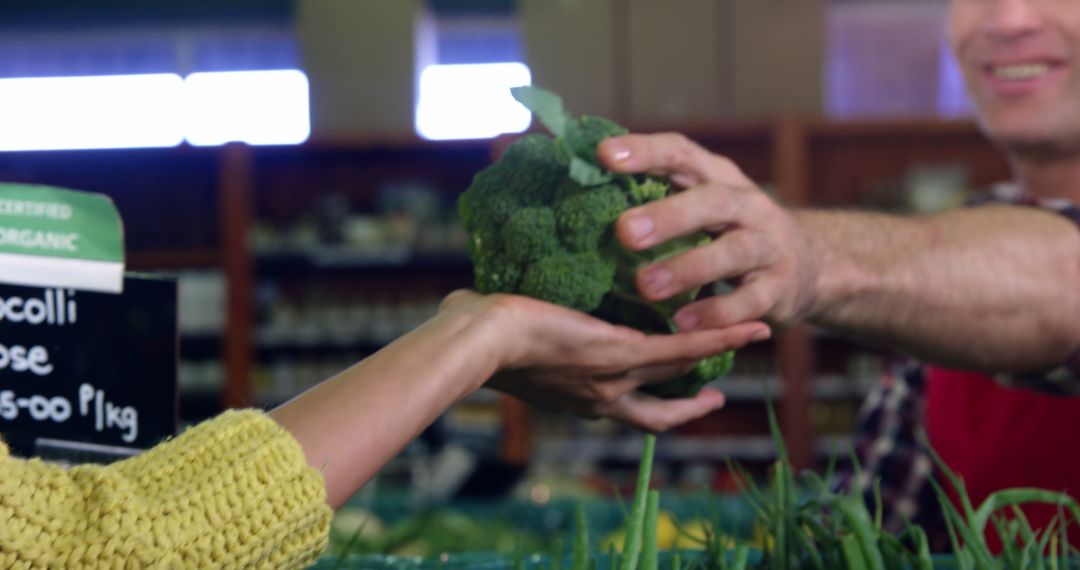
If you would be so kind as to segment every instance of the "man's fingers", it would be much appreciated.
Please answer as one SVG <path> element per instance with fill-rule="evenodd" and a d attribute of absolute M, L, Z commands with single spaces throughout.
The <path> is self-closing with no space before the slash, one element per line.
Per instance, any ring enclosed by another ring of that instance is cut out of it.
<path fill-rule="evenodd" d="M 643 250 L 677 237 L 681 237 L 701 231 L 715 231 L 736 221 L 747 202 L 749 194 L 730 186 L 712 184 L 695 186 L 677 194 L 626 211 L 617 219 L 616 234 L 621 243 L 631 250 Z"/>
<path fill-rule="evenodd" d="M 743 275 L 768 263 L 774 257 L 769 238 L 763 233 L 746 229 L 738 229 L 723 234 L 707 245 L 689 250 L 679 255 L 644 268 L 637 274 L 637 287 L 644 298 L 655 301 L 663 300 L 683 292 L 719 281 Z"/>
<path fill-rule="evenodd" d="M 681 330 L 716 328 L 729 327 L 734 324 L 763 318 L 778 304 L 779 298 L 774 285 L 768 278 L 749 282 L 726 294 L 709 297 L 695 302 L 682 308 L 675 314 L 674 319 L 679 325 Z"/>
<path fill-rule="evenodd" d="M 646 172 L 679 179 L 680 183 L 687 186 L 711 182 L 733 182 L 745 180 L 745 175 L 729 160 L 708 151 L 681 134 L 675 133 L 661 133 L 648 135 L 633 134 L 607 139 L 598 146 L 597 153 L 602 165 L 615 172 L 632 173 Z"/>
<path fill-rule="evenodd" d="M 705 388 L 692 398 L 665 400 L 639 393 L 631 393 L 610 404 L 606 409 L 602 410 L 602 414 L 613 419 L 632 425 L 651 432 L 662 432 L 706 415 L 724 406 L 725 398 L 721 392 Z"/>

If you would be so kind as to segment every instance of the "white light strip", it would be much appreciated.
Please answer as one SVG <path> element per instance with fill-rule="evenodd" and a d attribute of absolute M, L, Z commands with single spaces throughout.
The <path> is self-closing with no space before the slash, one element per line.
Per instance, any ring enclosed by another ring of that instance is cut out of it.
<path fill-rule="evenodd" d="M 416 106 L 415 127 L 421 137 L 434 140 L 491 138 L 503 133 L 523 132 L 531 124 L 531 113 L 513 99 L 510 93 L 511 87 L 531 84 L 530 68 L 521 63 L 498 63 L 491 64 L 434 65 L 426 67 L 421 73 L 419 84 L 419 100 Z"/>
<path fill-rule="evenodd" d="M 177 146 L 185 140 L 196 146 L 218 145 L 236 141 L 254 145 L 303 143 L 310 135 L 308 80 L 298 69 L 242 72 L 194 73 L 185 80 L 173 74 L 0 79 L 0 151 L 161 147 Z"/>
<path fill-rule="evenodd" d="M 184 88 L 184 120 L 187 140 L 193 145 L 202 146 L 219 145 L 234 141 L 255 145 L 282 144 L 296 144 L 304 142 L 310 134 L 309 93 L 307 75 L 297 70 L 194 73 L 187 77 Z"/>
<path fill-rule="evenodd" d="M 0 79 L 0 150 L 35 150 L 152 147 L 166 147 L 181 144 L 184 134 L 179 113 L 184 81 L 176 74 Z"/>

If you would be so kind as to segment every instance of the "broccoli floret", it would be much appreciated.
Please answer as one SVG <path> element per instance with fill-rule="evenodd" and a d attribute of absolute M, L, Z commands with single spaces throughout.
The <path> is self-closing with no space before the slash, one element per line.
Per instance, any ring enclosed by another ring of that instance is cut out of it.
<path fill-rule="evenodd" d="M 555 214 L 559 236 L 563 244 L 571 251 L 577 252 L 594 251 L 600 247 L 602 239 L 605 235 L 610 235 L 613 222 L 630 206 L 624 191 L 617 186 L 611 184 L 563 195 L 556 205 Z"/>
<path fill-rule="evenodd" d="M 497 231 L 511 214 L 521 206 L 521 200 L 513 194 L 502 190 L 503 181 L 512 179 L 508 170 L 496 166 L 483 170 L 476 175 L 470 188 L 476 190 L 463 194 L 460 198 L 458 204 L 459 216 L 466 230 L 470 232 L 484 231 L 489 232 Z"/>
<path fill-rule="evenodd" d="M 531 133 L 510 145 L 499 161 L 478 173 L 458 201 L 460 218 L 470 235 L 468 251 L 473 262 L 476 288 L 483 293 L 501 292 L 523 294 L 585 312 L 617 324 L 633 327 L 648 333 L 674 332 L 673 313 L 696 297 L 696 290 L 662 302 L 647 302 L 636 293 L 635 272 L 642 266 L 708 242 L 710 236 L 703 234 L 678 238 L 644 252 L 628 252 L 612 238 L 614 221 L 630 207 L 666 196 L 670 185 L 664 180 L 611 173 L 599 165 L 595 148 L 603 139 L 628 132 L 622 127 L 602 117 L 569 118 L 557 96 L 540 90 L 516 89 L 513 95 L 535 111 L 557 137 Z M 727 373 L 731 364 L 731 352 L 701 360 L 690 373 L 646 390 L 662 397 L 683 397 L 695 394 L 703 384 Z"/>
<path fill-rule="evenodd" d="M 507 252 L 498 246 L 498 240 L 494 239 L 492 234 L 481 232 L 475 232 L 470 237 L 468 244 L 468 251 L 474 266 L 474 279 L 477 290 L 485 294 L 496 293 L 513 293 L 517 291 L 524 269 L 517 263 L 511 260 Z"/>
<path fill-rule="evenodd" d="M 502 227 L 501 233 L 502 241 L 510 260 L 519 264 L 533 262 L 562 251 L 557 232 L 556 214 L 551 207 L 523 207 L 513 213 Z"/>
<path fill-rule="evenodd" d="M 493 256 L 474 264 L 474 277 L 477 290 L 485 294 L 498 293 L 517 293 L 522 275 L 521 267 L 511 262 L 500 260 L 499 256 Z"/>
<path fill-rule="evenodd" d="M 591 312 L 600 305 L 605 295 L 610 291 L 615 269 L 614 260 L 605 258 L 595 251 L 577 253 L 558 253 L 544 258 L 530 265 L 526 271 L 520 286 L 519 293 L 585 312 Z"/>
<path fill-rule="evenodd" d="M 656 384 L 646 385 L 641 389 L 645 392 L 663 398 L 683 397 L 688 394 L 695 394 L 707 384 L 726 375 L 731 369 L 733 365 L 733 352 L 729 351 L 722 354 L 711 356 L 697 362 L 691 371 L 675 379 Z"/>
<path fill-rule="evenodd" d="M 511 182 L 515 194 L 524 206 L 550 206 L 555 192 L 561 182 L 566 176 L 567 158 L 559 149 L 553 138 L 539 134 L 530 134 L 510 144 L 497 164 L 507 169 L 508 176 L 503 176 L 502 180 Z"/>
<path fill-rule="evenodd" d="M 517 140 L 508 147 L 499 162 L 478 172 L 468 190 L 461 196 L 458 203 L 459 217 L 467 231 L 498 231 L 510 216 L 519 209 L 526 206 L 546 206 L 551 204 L 555 191 L 566 176 L 566 160 L 551 137 L 534 133 Z"/>

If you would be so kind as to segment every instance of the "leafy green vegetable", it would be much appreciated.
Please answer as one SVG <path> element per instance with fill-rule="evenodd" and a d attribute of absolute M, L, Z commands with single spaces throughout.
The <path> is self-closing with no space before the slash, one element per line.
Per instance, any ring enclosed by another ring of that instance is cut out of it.
<path fill-rule="evenodd" d="M 614 222 L 629 208 L 666 196 L 671 186 L 665 179 L 611 173 L 601 166 L 595 149 L 604 139 L 627 133 L 626 129 L 607 119 L 593 116 L 570 117 L 557 95 L 536 87 L 513 88 L 514 96 L 537 115 L 554 136 L 529 134 L 511 144 L 499 161 L 479 172 L 458 201 L 459 216 L 469 235 L 469 253 L 474 265 L 475 287 L 482 293 L 513 293 L 527 295 L 589 313 L 613 323 L 636 328 L 650 334 L 675 332 L 676 328 L 672 318 L 676 311 L 697 298 L 697 289 L 662 302 L 648 302 L 637 293 L 636 274 L 639 268 L 710 242 L 710 236 L 701 233 L 672 240 L 644 252 L 629 252 L 614 237 Z M 705 383 L 725 375 L 731 369 L 733 353 L 729 352 L 700 360 L 690 372 L 667 382 L 651 385 L 644 390 L 661 397 L 685 397 L 695 395 Z"/>
<path fill-rule="evenodd" d="M 622 554 L 622 562 L 619 570 L 637 570 L 641 551 L 648 497 L 648 486 L 651 478 L 652 464 L 655 451 L 655 435 L 647 434 L 638 473 L 636 490 L 630 513 Z"/>
<path fill-rule="evenodd" d="M 573 546 L 572 570 L 588 570 L 590 561 L 589 548 L 589 544 L 588 525 L 583 505 L 578 504 L 575 510 L 575 536 Z"/>
<path fill-rule="evenodd" d="M 648 490 L 645 514 L 645 524 L 643 532 L 643 540 L 639 570 L 658 570 L 658 541 L 657 531 L 659 507 L 659 492 L 654 490 Z"/>
<path fill-rule="evenodd" d="M 511 88 L 512 96 L 537 115 L 551 133 L 558 137 L 564 136 L 566 122 L 571 120 L 565 109 L 561 98 L 550 91 L 525 86 Z"/>

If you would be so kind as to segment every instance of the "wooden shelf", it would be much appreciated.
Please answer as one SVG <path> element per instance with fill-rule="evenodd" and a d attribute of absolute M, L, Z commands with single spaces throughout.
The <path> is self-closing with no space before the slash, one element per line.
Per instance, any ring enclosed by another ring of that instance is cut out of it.
<path fill-rule="evenodd" d="M 127 253 L 126 258 L 127 268 L 134 270 L 170 270 L 196 268 L 209 268 L 219 266 L 220 260 L 219 251 L 212 249 L 192 249 L 188 250 L 168 250 L 132 251 Z"/>
<path fill-rule="evenodd" d="M 811 141 L 834 139 L 848 142 L 869 139 L 883 139 L 895 141 L 898 137 L 922 139 L 941 137 L 967 137 L 983 138 L 977 127 L 973 122 L 962 120 L 940 120 L 928 118 L 891 120 L 865 120 L 833 121 L 822 119 L 811 120 L 806 123 L 807 135 Z"/>
<path fill-rule="evenodd" d="M 321 271 L 350 272 L 407 272 L 456 271 L 471 271 L 472 265 L 467 253 L 424 253 L 400 249 L 381 255 L 375 255 L 368 253 L 360 253 L 343 246 L 338 247 L 321 247 L 303 251 L 266 253 L 255 256 L 257 272 L 261 275 L 277 275 L 295 273 L 307 273 Z"/>

